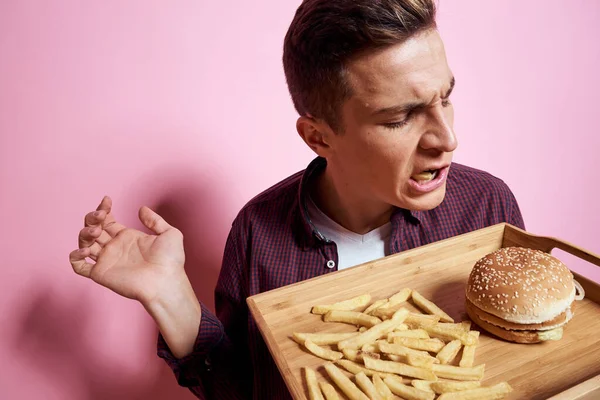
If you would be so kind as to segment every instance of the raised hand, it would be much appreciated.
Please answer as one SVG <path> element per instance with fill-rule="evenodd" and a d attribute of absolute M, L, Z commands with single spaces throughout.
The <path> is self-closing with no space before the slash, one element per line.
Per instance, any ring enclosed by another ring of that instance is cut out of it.
<path fill-rule="evenodd" d="M 155 234 L 147 234 L 137 230 L 127 228 L 116 221 L 111 211 L 112 200 L 105 196 L 96 211 L 88 213 L 85 217 L 84 227 L 79 234 L 79 249 L 70 253 L 70 262 L 75 272 L 89 278 L 123 296 L 140 301 L 156 322 L 159 329 L 174 355 L 179 358 L 192 353 L 202 315 L 200 305 L 184 269 L 185 255 L 183 245 L 183 235 L 179 230 L 171 226 L 161 217 L 147 207 L 142 207 L 139 212 L 139 217 L 143 224 Z M 88 258 L 95 262 L 87 262 Z"/>
<path fill-rule="evenodd" d="M 70 253 L 70 262 L 75 272 L 91 279 L 123 296 L 138 300 L 145 305 L 150 303 L 161 291 L 170 290 L 169 285 L 174 285 L 186 275 L 183 268 L 185 259 L 183 244 L 183 236 L 179 230 L 171 226 L 162 218 L 147 207 L 142 207 L 139 212 L 140 221 L 155 234 L 151 235 L 134 229 L 127 228 L 116 221 L 111 211 L 112 201 L 106 196 L 95 211 L 85 215 L 84 227 L 79 234 L 79 249 Z M 96 263 L 88 262 L 85 258 L 89 258 Z"/>

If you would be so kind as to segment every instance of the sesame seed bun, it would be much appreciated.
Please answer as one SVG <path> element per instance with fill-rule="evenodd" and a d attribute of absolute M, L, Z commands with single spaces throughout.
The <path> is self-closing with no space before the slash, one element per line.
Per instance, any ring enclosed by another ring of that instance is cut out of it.
<path fill-rule="evenodd" d="M 471 272 L 466 289 L 466 309 L 473 322 L 489 332 L 508 340 L 524 343 L 540 342 L 545 337 L 551 337 L 555 339 L 558 335 L 541 334 L 537 331 L 548 331 L 560 328 L 572 318 L 573 314 L 571 306 L 575 298 L 576 292 L 572 274 L 562 262 L 549 254 L 538 250 L 516 247 L 509 247 L 500 249 L 485 256 L 476 263 Z"/>

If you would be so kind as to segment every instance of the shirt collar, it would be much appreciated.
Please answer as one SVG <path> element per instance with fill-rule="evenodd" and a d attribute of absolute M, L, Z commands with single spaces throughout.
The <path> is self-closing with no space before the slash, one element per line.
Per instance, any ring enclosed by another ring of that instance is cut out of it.
<path fill-rule="evenodd" d="M 300 223 L 300 227 L 303 234 L 300 238 L 304 247 L 313 247 L 319 242 L 327 242 L 328 240 L 320 233 L 311 220 L 308 211 L 307 202 L 309 198 L 309 190 L 311 181 L 314 177 L 323 172 L 327 164 L 326 160 L 321 157 L 317 157 L 308 165 L 302 176 L 298 192 L 298 200 Z M 396 208 L 392 215 L 391 220 L 393 222 L 399 218 L 403 218 L 416 224 L 421 222 L 424 215 L 424 211 L 413 211 L 400 208 Z M 393 223 L 392 226 L 398 226 Z"/>
<path fill-rule="evenodd" d="M 303 233 L 301 236 L 303 247 L 313 247 L 320 241 L 325 243 L 326 239 L 317 229 L 312 222 L 309 215 L 307 203 L 309 196 L 310 181 L 316 176 L 324 170 L 327 164 L 325 159 L 321 157 L 317 157 L 308 165 L 302 177 L 299 188 L 298 195 L 299 216 L 300 216 L 301 229 Z"/>

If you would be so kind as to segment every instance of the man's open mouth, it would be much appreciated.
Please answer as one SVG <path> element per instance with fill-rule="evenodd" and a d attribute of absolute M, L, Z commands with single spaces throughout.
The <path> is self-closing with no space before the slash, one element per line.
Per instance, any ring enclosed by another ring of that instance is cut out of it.
<path fill-rule="evenodd" d="M 423 184 L 431 181 L 437 177 L 439 173 L 440 169 L 438 169 L 426 170 L 420 173 L 411 176 L 411 180 L 412 179 L 420 184 Z"/>

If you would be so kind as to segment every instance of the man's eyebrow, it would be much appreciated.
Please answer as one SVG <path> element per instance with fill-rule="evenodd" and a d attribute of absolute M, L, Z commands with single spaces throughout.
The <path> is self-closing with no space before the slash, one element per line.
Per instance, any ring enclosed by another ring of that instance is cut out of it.
<path fill-rule="evenodd" d="M 406 113 L 418 108 L 426 106 L 427 102 L 412 102 L 412 103 L 384 108 L 377 110 L 372 115 L 393 114 L 397 114 Z"/>
<path fill-rule="evenodd" d="M 393 114 L 397 114 L 406 113 L 419 108 L 427 106 L 427 102 L 412 102 L 406 104 L 395 106 L 383 108 L 375 111 L 372 115 Z M 441 99 L 447 99 L 451 94 L 455 86 L 455 77 L 453 76 L 450 81 L 449 89 L 446 93 Z"/>
<path fill-rule="evenodd" d="M 447 92 L 442 98 L 445 99 L 449 98 L 455 86 L 455 78 L 454 76 L 451 78 L 449 90 Z"/>

